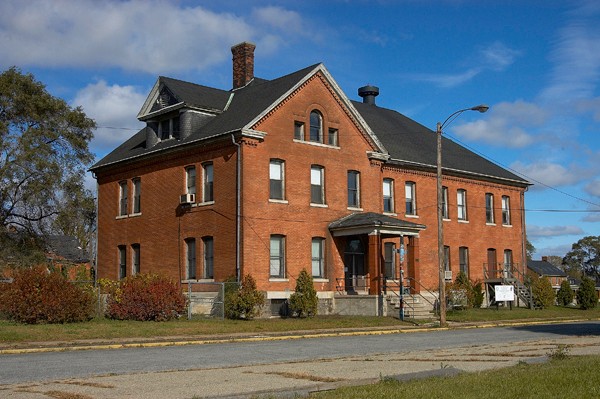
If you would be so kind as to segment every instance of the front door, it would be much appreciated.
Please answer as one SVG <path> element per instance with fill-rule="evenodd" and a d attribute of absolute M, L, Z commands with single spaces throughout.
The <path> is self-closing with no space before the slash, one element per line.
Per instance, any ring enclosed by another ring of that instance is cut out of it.
<path fill-rule="evenodd" d="M 344 256 L 345 286 L 345 290 L 349 293 L 366 292 L 368 283 L 365 277 L 365 254 L 364 247 L 359 237 L 350 237 L 347 241 Z"/>

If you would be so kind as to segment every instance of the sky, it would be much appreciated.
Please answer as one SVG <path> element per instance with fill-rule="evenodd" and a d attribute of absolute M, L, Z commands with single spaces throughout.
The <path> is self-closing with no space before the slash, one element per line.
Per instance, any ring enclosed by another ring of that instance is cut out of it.
<path fill-rule="evenodd" d="M 531 182 L 525 200 L 527 236 L 536 249 L 535 260 L 546 255 L 564 256 L 581 237 L 600 234 L 600 3 L 596 0 L 475 0 L 339 0 L 265 1 L 251 0 L 163 1 L 69 0 L 4 0 L 0 2 L 0 71 L 15 65 L 45 84 L 50 94 L 65 99 L 72 107 L 79 106 L 99 125 L 89 146 L 98 160 L 144 126 L 135 118 L 159 75 L 227 90 L 232 89 L 231 46 L 246 40 L 255 43 L 255 76 L 270 80 L 322 61 L 349 99 L 358 100 L 357 89 L 369 83 L 380 88 L 377 104 L 400 112 L 432 129 L 455 111 L 484 103 L 490 106 L 488 113 L 466 112 L 445 128 L 443 134 Z M 95 187 L 92 177 L 86 177 L 89 187 Z"/>

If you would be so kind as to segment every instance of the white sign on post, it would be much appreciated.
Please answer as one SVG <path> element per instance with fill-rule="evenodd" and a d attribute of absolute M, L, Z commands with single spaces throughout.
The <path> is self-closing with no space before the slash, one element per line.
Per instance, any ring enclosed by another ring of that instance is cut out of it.
<path fill-rule="evenodd" d="M 514 301 L 514 287 L 511 285 L 496 285 L 495 288 L 495 300 L 498 301 Z"/>

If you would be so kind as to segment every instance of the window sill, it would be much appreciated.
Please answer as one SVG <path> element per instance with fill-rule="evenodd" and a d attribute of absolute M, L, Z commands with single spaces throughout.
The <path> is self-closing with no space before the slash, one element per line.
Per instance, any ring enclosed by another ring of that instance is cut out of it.
<path fill-rule="evenodd" d="M 270 277 L 269 280 L 269 282 L 289 282 L 289 279 L 287 278 L 282 278 Z"/>
<path fill-rule="evenodd" d="M 313 277 L 313 282 L 316 283 L 329 283 L 329 279 L 325 278 L 323 278 Z"/>
<path fill-rule="evenodd" d="M 405 214 L 405 217 L 408 218 L 414 218 L 418 219 L 419 217 L 419 215 L 413 214 Z"/>
<path fill-rule="evenodd" d="M 294 142 L 297 143 L 305 144 L 310 145 L 332 149 L 336 149 L 338 150 L 342 147 L 317 142 L 301 140 L 297 139 L 293 139 Z"/>
<path fill-rule="evenodd" d="M 286 200 L 274 199 L 269 199 L 270 204 L 271 203 L 286 204 L 290 203 Z"/>
<path fill-rule="evenodd" d="M 128 215 L 128 217 L 138 217 L 142 215 L 142 213 L 140 212 L 136 213 L 133 213 Z"/>
<path fill-rule="evenodd" d="M 514 226 L 511 224 L 504 224 L 501 226 L 511 228 Z"/>
<path fill-rule="evenodd" d="M 458 223 L 463 223 L 468 224 L 469 222 L 469 220 L 464 220 L 460 219 L 459 218 Z"/>
<path fill-rule="evenodd" d="M 363 208 L 357 207 L 347 207 L 347 210 L 356 211 L 363 211 Z"/>
<path fill-rule="evenodd" d="M 311 208 L 312 207 L 323 208 L 328 208 L 328 205 L 326 204 L 310 203 Z"/>
<path fill-rule="evenodd" d="M 126 215 L 118 215 L 120 216 L 116 216 L 115 219 L 118 220 L 122 219 L 126 219 L 130 216 Z"/>
<path fill-rule="evenodd" d="M 486 225 L 489 226 L 496 226 L 496 223 L 492 223 L 486 222 Z"/>
<path fill-rule="evenodd" d="M 202 206 L 207 206 L 212 205 L 216 202 L 214 201 L 205 201 L 207 202 L 202 202 L 194 204 L 193 206 L 199 207 Z"/>
<path fill-rule="evenodd" d="M 443 221 L 448 222 L 452 221 L 451 220 L 450 218 L 443 218 Z"/>
<path fill-rule="evenodd" d="M 385 212 L 384 210 L 383 214 L 389 216 L 397 217 L 398 215 L 396 213 L 392 212 Z"/>

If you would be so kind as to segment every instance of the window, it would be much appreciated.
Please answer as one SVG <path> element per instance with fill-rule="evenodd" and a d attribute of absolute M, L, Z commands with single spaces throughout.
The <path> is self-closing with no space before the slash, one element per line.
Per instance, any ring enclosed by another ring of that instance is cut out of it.
<path fill-rule="evenodd" d="M 395 279 L 395 244 L 391 242 L 384 243 L 384 251 L 385 273 L 385 278 L 390 279 Z"/>
<path fill-rule="evenodd" d="M 123 246 L 118 246 L 119 269 L 119 279 L 124 279 L 127 275 L 126 251 L 126 246 L 122 245 Z"/>
<path fill-rule="evenodd" d="M 508 249 L 504 251 L 504 265 L 505 271 L 511 271 L 513 262 L 513 257 L 512 250 Z"/>
<path fill-rule="evenodd" d="M 204 279 L 214 279 L 214 241 L 212 237 L 205 237 L 201 240 L 203 241 L 204 263 Z"/>
<path fill-rule="evenodd" d="M 507 196 L 502 196 L 502 221 L 503 225 L 511 225 L 510 206 L 510 198 Z"/>
<path fill-rule="evenodd" d="M 328 132 L 328 144 L 332 146 L 338 146 L 338 129 L 330 128 Z"/>
<path fill-rule="evenodd" d="M 134 244 L 130 247 L 132 247 L 132 274 L 135 275 L 140 273 L 140 245 L 138 244 Z"/>
<path fill-rule="evenodd" d="M 315 110 L 310 113 L 310 138 L 309 138 L 311 142 L 323 143 L 322 121 L 322 117 L 320 113 Z"/>
<path fill-rule="evenodd" d="M 213 190 L 213 163 L 207 163 L 203 165 L 203 202 L 209 202 L 214 201 Z"/>
<path fill-rule="evenodd" d="M 314 165 L 311 168 L 311 204 L 325 204 L 324 187 L 324 169 L 322 166 Z"/>
<path fill-rule="evenodd" d="M 494 224 L 494 198 L 493 194 L 489 193 L 485 193 L 486 219 L 486 223 Z"/>
<path fill-rule="evenodd" d="M 444 246 L 443 251 L 444 270 L 447 271 L 451 271 L 450 256 L 450 247 L 448 246 Z"/>
<path fill-rule="evenodd" d="M 311 249 L 312 257 L 312 276 L 315 277 L 320 278 L 324 277 L 324 244 L 325 238 L 312 238 L 312 245 Z"/>
<path fill-rule="evenodd" d="M 469 274 L 469 263 L 468 248 L 466 247 L 460 247 L 459 250 L 459 262 L 460 272 L 463 272 L 468 278 Z"/>
<path fill-rule="evenodd" d="M 133 186 L 133 212 L 134 214 L 141 213 L 141 180 L 140 178 L 136 178 L 132 180 Z"/>
<path fill-rule="evenodd" d="M 270 240 L 270 277 L 275 278 L 285 278 L 285 237 L 280 235 L 271 235 Z"/>
<path fill-rule="evenodd" d="M 270 168 L 269 172 L 270 176 L 270 199 L 283 200 L 284 198 L 284 161 L 280 160 L 272 159 L 270 162 Z"/>
<path fill-rule="evenodd" d="M 190 166 L 186 168 L 186 193 L 189 194 L 196 194 L 196 169 L 194 166 Z"/>
<path fill-rule="evenodd" d="M 304 123 L 296 121 L 294 124 L 294 138 L 297 140 L 305 141 L 304 130 Z"/>
<path fill-rule="evenodd" d="M 449 219 L 448 197 L 448 188 L 446 187 L 442 187 L 442 215 L 443 219 Z"/>
<path fill-rule="evenodd" d="M 467 194 L 466 190 L 460 188 L 457 192 L 457 202 L 458 214 L 457 218 L 460 220 L 467 220 Z"/>
<path fill-rule="evenodd" d="M 185 240 L 186 250 L 186 279 L 196 279 L 196 240 L 193 238 L 189 238 Z"/>
<path fill-rule="evenodd" d="M 128 190 L 127 183 L 128 182 L 124 181 L 119 183 L 119 193 L 120 198 L 119 207 L 119 216 L 123 216 L 127 215 L 128 211 Z"/>
<path fill-rule="evenodd" d="M 180 131 L 180 120 L 179 115 L 171 119 L 165 119 L 159 122 L 159 136 L 161 140 L 164 140 L 172 138 L 178 138 Z"/>
<path fill-rule="evenodd" d="M 387 179 L 387 178 L 383 180 L 383 204 L 384 212 L 390 213 L 394 213 L 393 183 L 393 179 Z"/>
<path fill-rule="evenodd" d="M 416 183 L 412 182 L 405 182 L 405 212 L 407 215 L 416 215 Z"/>
<path fill-rule="evenodd" d="M 360 208 L 360 173 L 357 171 L 348 171 L 347 176 L 348 198 L 348 207 Z"/>

